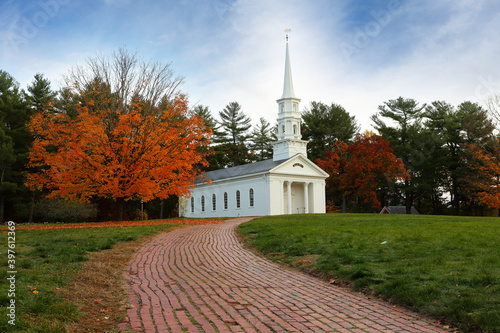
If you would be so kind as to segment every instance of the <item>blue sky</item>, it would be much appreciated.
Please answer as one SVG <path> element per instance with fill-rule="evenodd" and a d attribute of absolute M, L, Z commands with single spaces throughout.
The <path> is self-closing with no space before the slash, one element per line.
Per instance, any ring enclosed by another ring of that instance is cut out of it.
<path fill-rule="evenodd" d="M 0 69 L 7 71 L 25 88 L 36 73 L 42 73 L 50 79 L 55 90 L 62 85 L 62 77 L 72 67 L 99 53 L 106 54 L 123 47 L 146 59 L 170 63 L 175 72 L 185 77 L 184 92 L 188 94 L 191 102 L 208 106 L 215 117 L 229 102 L 236 101 L 242 105 L 242 110 L 256 123 L 261 116 L 274 123 L 277 116 L 276 99 L 281 98 L 285 52 L 284 29 L 292 28 L 289 43 L 295 95 L 302 99 L 301 108 L 308 107 L 311 101 L 342 104 L 355 117 L 364 129 L 370 129 L 370 118 L 384 101 L 398 97 L 413 98 L 423 104 L 442 99 L 455 105 L 467 100 L 482 103 L 488 95 L 500 93 L 500 2 L 493 0 L 382 0 L 378 1 L 344 0 L 185 0 L 175 1 L 87 0 L 46 0 L 34 1 L 0 0 Z"/>

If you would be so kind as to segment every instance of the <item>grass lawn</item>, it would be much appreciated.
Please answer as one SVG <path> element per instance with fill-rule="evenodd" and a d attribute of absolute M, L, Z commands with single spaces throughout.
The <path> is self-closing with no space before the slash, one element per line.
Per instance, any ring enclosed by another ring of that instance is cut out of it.
<path fill-rule="evenodd" d="M 7 295 L 10 284 L 8 280 L 7 230 L 0 231 L 0 306 L 0 332 L 76 332 L 77 328 L 70 328 L 73 322 L 77 322 L 83 317 L 94 314 L 94 320 L 108 319 L 118 321 L 123 319 L 112 315 L 118 309 L 106 308 L 101 293 L 105 293 L 110 284 L 114 287 L 123 277 L 114 264 L 126 257 L 116 252 L 108 252 L 105 256 L 99 255 L 118 245 L 131 243 L 135 240 L 177 226 L 170 224 L 142 226 L 40 230 L 30 230 L 16 229 L 15 256 L 15 267 L 17 271 L 15 285 L 15 295 L 16 315 L 15 326 L 8 323 L 7 308 L 12 298 Z M 82 287 L 70 289 L 73 294 L 68 294 L 68 286 L 75 283 L 74 279 L 85 280 L 75 285 Z M 88 304 L 81 304 L 83 295 L 89 297 Z M 86 267 L 89 257 L 95 259 L 92 265 Z M 124 262 L 118 262 L 124 268 L 128 262 L 126 258 Z M 116 273 L 114 280 L 106 274 Z M 95 321 L 95 327 L 100 327 L 99 323 Z M 87 314 L 81 312 L 86 308 Z M 123 296 L 110 295 L 119 298 Z M 117 326 L 115 322 L 110 325 Z M 110 290 L 115 293 L 120 291 Z"/>
<path fill-rule="evenodd" d="M 465 331 L 500 332 L 500 219 L 445 216 L 357 214 L 327 214 L 323 215 L 296 215 L 265 217 L 240 225 L 240 231 L 250 244 L 261 252 L 290 264 L 309 263 L 307 269 L 317 274 L 334 277 L 339 281 L 349 281 L 353 287 L 386 298 L 397 304 L 404 304 L 425 315 L 441 319 Z"/>

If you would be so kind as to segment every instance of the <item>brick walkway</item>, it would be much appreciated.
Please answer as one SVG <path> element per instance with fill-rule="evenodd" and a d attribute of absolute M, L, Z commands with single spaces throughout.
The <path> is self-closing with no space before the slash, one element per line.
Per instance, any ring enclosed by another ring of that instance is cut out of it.
<path fill-rule="evenodd" d="M 217 225 L 195 226 L 176 230 L 156 237 L 140 249 L 128 272 L 130 301 L 134 308 L 128 310 L 129 323 L 120 325 L 137 332 L 374 332 L 446 332 L 438 327 L 407 311 L 348 292 L 340 288 L 303 274 L 282 269 L 277 265 L 262 258 L 243 248 L 235 237 L 235 227 L 249 218 L 238 218 Z"/>

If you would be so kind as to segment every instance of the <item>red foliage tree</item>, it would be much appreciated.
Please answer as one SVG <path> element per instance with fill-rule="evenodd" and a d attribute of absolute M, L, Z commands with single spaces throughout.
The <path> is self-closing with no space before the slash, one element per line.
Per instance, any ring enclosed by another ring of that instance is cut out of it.
<path fill-rule="evenodd" d="M 465 163 L 467 171 L 462 179 L 462 185 L 464 194 L 468 196 L 470 200 L 494 209 L 500 209 L 500 138 L 497 138 L 484 148 L 476 144 L 469 144 L 465 145 L 464 155 L 462 159 Z"/>
<path fill-rule="evenodd" d="M 206 127 L 200 117 L 188 115 L 186 98 L 180 94 L 171 102 L 164 102 L 161 106 L 153 107 L 137 98 L 126 105 L 118 108 L 110 108 L 113 99 L 110 92 L 101 86 L 79 93 L 80 98 L 85 101 L 76 105 L 76 114 L 60 113 L 55 115 L 38 113 L 32 117 L 30 128 L 35 138 L 29 157 L 28 167 L 35 171 L 27 175 L 27 184 L 33 189 L 38 188 L 50 191 L 49 197 L 59 197 L 86 202 L 95 197 L 113 198 L 117 203 L 119 220 L 123 218 L 123 202 L 132 199 L 141 199 L 146 202 L 156 198 L 165 199 L 172 195 L 181 196 L 188 193 L 197 174 L 197 166 L 206 164 L 201 147 L 207 145 L 211 132 L 210 128 Z"/>
<path fill-rule="evenodd" d="M 397 159 L 392 150 L 388 141 L 384 140 L 380 137 L 369 133 L 362 135 L 358 134 L 354 143 L 347 145 L 346 143 L 339 141 L 334 145 L 334 149 L 326 154 L 325 160 L 317 160 L 317 164 L 327 172 L 330 176 L 327 180 L 327 188 L 334 190 L 340 190 L 343 194 L 343 212 L 347 212 L 346 201 L 346 197 L 354 195 L 362 198 L 364 202 L 370 204 L 373 208 L 380 209 L 380 203 L 377 198 L 376 191 L 379 182 L 384 179 L 388 181 L 404 180 L 410 177 L 401 160 Z"/>

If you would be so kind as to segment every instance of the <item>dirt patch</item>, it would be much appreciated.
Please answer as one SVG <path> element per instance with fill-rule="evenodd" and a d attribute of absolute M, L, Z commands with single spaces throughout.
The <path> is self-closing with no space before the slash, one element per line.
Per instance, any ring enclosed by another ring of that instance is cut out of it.
<path fill-rule="evenodd" d="M 308 270 L 312 269 L 315 265 L 320 255 L 314 254 L 310 254 L 312 255 L 307 255 L 299 257 L 298 257 L 292 262 L 292 266 L 296 267 L 302 270 Z"/>
<path fill-rule="evenodd" d="M 97 333 L 102 332 L 121 332 L 116 327 L 126 316 L 127 309 L 130 307 L 125 278 L 125 273 L 136 252 L 140 247 L 158 234 L 134 241 L 118 243 L 111 249 L 89 254 L 90 260 L 85 262 L 80 272 L 75 275 L 67 287 L 59 289 L 64 298 L 77 306 L 81 314 L 78 321 L 66 325 L 67 331 L 76 333 L 91 332 Z M 165 231 L 169 232 L 177 228 L 172 228 Z"/>

